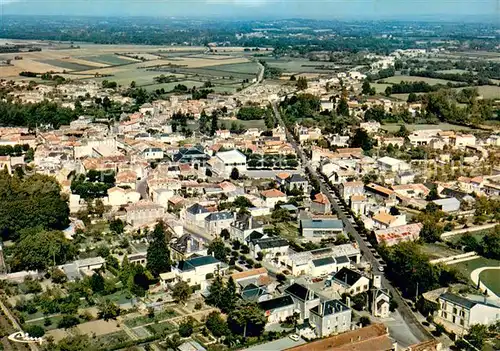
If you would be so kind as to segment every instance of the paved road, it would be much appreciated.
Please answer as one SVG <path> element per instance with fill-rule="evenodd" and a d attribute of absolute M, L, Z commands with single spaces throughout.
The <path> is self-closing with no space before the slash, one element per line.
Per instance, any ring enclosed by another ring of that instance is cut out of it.
<path fill-rule="evenodd" d="M 295 140 L 289 131 L 286 127 L 275 102 L 272 104 L 275 115 L 280 125 L 285 128 L 288 140 L 293 146 L 302 162 L 303 166 L 307 169 L 312 178 L 317 179 L 320 183 L 320 189 L 329 199 L 333 208 L 337 213 L 339 217 L 343 222 L 345 227 L 346 232 L 350 233 L 355 238 L 364 257 L 372 266 L 373 271 L 377 272 L 384 264 L 377 259 L 374 254 L 367 245 L 367 241 L 364 240 L 350 221 L 345 210 L 342 209 L 339 203 L 339 200 L 331 188 L 317 172 L 310 163 L 302 148 Z M 407 304 L 398 292 L 384 276 L 382 280 L 383 287 L 387 288 L 390 292 L 398 305 L 398 309 L 409 329 L 418 340 L 423 341 L 433 338 L 431 334 L 421 325 Z"/>

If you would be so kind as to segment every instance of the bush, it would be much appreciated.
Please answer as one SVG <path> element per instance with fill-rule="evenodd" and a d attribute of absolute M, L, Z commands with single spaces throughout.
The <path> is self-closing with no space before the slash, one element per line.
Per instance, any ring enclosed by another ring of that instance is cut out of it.
<path fill-rule="evenodd" d="M 62 328 L 66 329 L 70 328 L 79 324 L 79 320 L 76 316 L 68 315 L 64 315 L 60 321 L 58 323 L 58 328 Z"/>
<path fill-rule="evenodd" d="M 44 336 L 45 332 L 44 328 L 38 325 L 27 325 L 29 326 L 25 326 L 24 331 L 30 335 L 28 336 L 35 337 L 40 337 Z"/>
<path fill-rule="evenodd" d="M 445 331 L 444 325 L 437 323 L 435 325 L 435 331 L 433 332 L 434 336 L 438 337 L 442 335 Z"/>
<path fill-rule="evenodd" d="M 208 273 L 207 275 L 206 273 L 206 278 L 207 280 L 212 279 L 213 279 L 214 275 L 213 273 Z"/>
<path fill-rule="evenodd" d="M 178 331 L 180 336 L 183 337 L 189 337 L 193 333 L 193 329 L 194 325 L 193 324 L 193 320 L 190 318 L 188 318 L 179 325 L 179 329 Z"/>
<path fill-rule="evenodd" d="M 363 316 L 360 318 L 360 322 L 363 327 L 367 326 L 371 324 L 371 322 L 370 318 L 366 316 Z"/>
<path fill-rule="evenodd" d="M 196 311 L 197 310 L 200 310 L 202 308 L 202 304 L 201 302 L 197 302 L 194 307 Z"/>

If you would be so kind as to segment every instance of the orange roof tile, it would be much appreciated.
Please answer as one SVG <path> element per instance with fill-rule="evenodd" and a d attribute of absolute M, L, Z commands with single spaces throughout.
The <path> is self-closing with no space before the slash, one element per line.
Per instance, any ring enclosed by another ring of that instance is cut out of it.
<path fill-rule="evenodd" d="M 276 189 L 269 189 L 271 190 L 262 191 L 261 194 L 263 197 L 267 198 L 286 197 L 286 194 Z"/>

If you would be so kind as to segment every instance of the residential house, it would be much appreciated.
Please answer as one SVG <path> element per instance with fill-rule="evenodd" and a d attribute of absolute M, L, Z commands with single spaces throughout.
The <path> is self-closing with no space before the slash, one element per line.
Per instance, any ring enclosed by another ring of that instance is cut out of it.
<path fill-rule="evenodd" d="M 382 229 L 375 230 L 374 234 L 378 244 L 384 244 L 387 246 L 392 246 L 397 244 L 401 242 L 411 241 L 415 241 L 419 239 L 421 229 L 424 226 L 420 223 L 412 223 L 412 224 L 390 227 Z"/>
<path fill-rule="evenodd" d="M 288 191 L 292 191 L 294 189 L 300 190 L 304 193 L 308 193 L 308 181 L 302 176 L 298 174 L 293 174 L 285 180 L 286 187 Z"/>
<path fill-rule="evenodd" d="M 354 214 L 358 215 L 362 215 L 365 214 L 367 203 L 368 205 L 367 198 L 365 195 L 352 195 L 350 199 L 350 207 Z"/>
<path fill-rule="evenodd" d="M 312 259 L 309 263 L 309 271 L 308 275 L 312 277 L 324 277 L 336 272 L 345 267 L 351 267 L 351 262 L 347 256 L 340 256 L 336 257 L 328 256 Z"/>
<path fill-rule="evenodd" d="M 500 306 L 468 299 L 456 294 L 448 292 L 439 295 L 438 302 L 439 309 L 437 313 L 438 317 L 443 320 L 462 330 L 468 330 L 471 325 L 480 324 L 490 325 L 500 320 Z"/>
<path fill-rule="evenodd" d="M 450 198 L 449 198 L 433 200 L 433 203 L 437 205 L 443 212 L 447 213 L 456 212 L 460 210 L 460 202 L 457 198 L 452 197 Z"/>
<path fill-rule="evenodd" d="M 343 268 L 333 275 L 332 285 L 340 294 L 347 293 L 353 296 L 368 291 L 370 286 L 370 280 L 359 272 L 353 270 L 349 268 Z"/>
<path fill-rule="evenodd" d="M 474 146 L 476 143 L 476 138 L 474 135 L 470 134 L 454 134 L 456 135 L 450 137 L 450 143 L 453 147 L 463 149 L 467 146 Z"/>
<path fill-rule="evenodd" d="M 410 169 L 410 165 L 407 163 L 401 160 L 396 159 L 391 157 L 386 156 L 377 160 L 377 163 L 380 171 L 385 172 L 392 172 L 405 171 Z"/>
<path fill-rule="evenodd" d="M 154 147 L 149 147 L 151 148 L 147 148 L 142 151 L 142 155 L 146 160 L 151 161 L 160 160 L 164 158 L 164 153 L 162 149 Z"/>
<path fill-rule="evenodd" d="M 151 224 L 163 218 L 165 214 L 165 208 L 150 201 L 142 200 L 134 204 L 127 206 L 126 211 L 126 222 L 135 227 L 142 226 L 147 224 Z"/>
<path fill-rule="evenodd" d="M 289 244 L 287 240 L 283 238 L 279 237 L 269 237 L 265 238 L 254 239 L 250 241 L 250 251 L 253 257 L 257 258 L 259 252 L 262 252 L 264 259 L 269 260 L 278 257 L 283 256 L 287 254 L 289 248 Z"/>
<path fill-rule="evenodd" d="M 311 212 L 317 214 L 327 214 L 331 213 L 331 205 L 330 201 L 326 195 L 322 193 L 318 193 L 317 195 L 316 193 L 314 200 L 311 202 L 310 209 Z"/>
<path fill-rule="evenodd" d="M 199 204 L 200 203 L 196 203 L 186 209 L 185 212 L 185 222 L 192 225 L 199 226 L 201 227 L 205 225 L 205 218 L 209 216 L 210 215 L 210 211 L 205 207 Z"/>
<path fill-rule="evenodd" d="M 207 234 L 214 235 L 219 235 L 223 229 L 227 229 L 229 231 L 231 224 L 234 220 L 234 216 L 232 212 L 214 212 L 209 214 L 209 215 L 205 217 L 205 230 Z"/>
<path fill-rule="evenodd" d="M 383 201 L 390 202 L 395 202 L 396 198 L 395 192 L 392 190 L 379 185 L 374 183 L 370 183 L 365 186 L 365 188 L 366 192 L 372 195 L 376 198 Z"/>
<path fill-rule="evenodd" d="M 309 322 L 314 328 L 317 336 L 320 338 L 326 337 L 331 335 L 345 332 L 351 330 L 351 321 L 352 313 L 351 309 L 340 301 L 336 299 L 322 302 L 310 310 Z"/>
<path fill-rule="evenodd" d="M 230 150 L 232 151 L 218 152 L 211 161 L 212 171 L 216 174 L 223 177 L 229 177 L 234 169 L 238 170 L 239 174 L 245 174 L 247 170 L 247 159 L 244 154 L 237 150 Z"/>
<path fill-rule="evenodd" d="M 207 165 L 205 164 L 210 158 L 210 156 L 206 154 L 201 146 L 196 146 L 189 148 L 182 148 L 173 156 L 173 161 L 185 164 L 197 165 L 198 167 Z"/>
<path fill-rule="evenodd" d="M 390 314 L 390 305 L 391 297 L 388 289 L 382 288 L 382 273 L 377 273 L 373 275 L 373 283 L 372 288 L 370 291 L 370 295 L 371 299 L 370 308 L 371 312 L 374 317 L 384 318 L 388 318 Z"/>
<path fill-rule="evenodd" d="M 345 201 L 347 201 L 354 195 L 363 195 L 365 192 L 364 183 L 360 181 L 355 181 L 353 182 L 347 182 L 340 184 L 340 194 Z"/>
<path fill-rule="evenodd" d="M 339 234 L 343 234 L 344 230 L 344 226 L 342 221 L 338 219 L 305 219 L 300 221 L 300 227 L 301 233 L 304 238 L 313 239 L 329 238 L 338 236 Z"/>
<path fill-rule="evenodd" d="M 267 319 L 267 323 L 277 323 L 285 321 L 287 317 L 292 316 L 295 310 L 295 303 L 293 299 L 290 295 L 284 295 L 275 298 L 264 301 L 259 302 L 258 304 L 261 310 L 263 310 L 265 315 Z"/>
<path fill-rule="evenodd" d="M 381 211 L 372 217 L 373 223 L 373 227 L 377 229 L 383 229 L 392 227 L 401 226 L 406 224 L 406 215 L 402 214 L 403 215 L 397 215 L 395 216 L 383 211 Z"/>
<path fill-rule="evenodd" d="M 218 270 L 222 275 L 226 269 L 227 271 L 227 265 L 214 258 L 213 256 L 200 256 L 183 261 L 179 261 L 177 265 L 172 267 L 172 271 L 175 274 L 178 281 L 183 281 L 187 283 L 191 286 L 199 286 L 202 292 L 207 288 L 207 280 L 206 278 L 207 274 L 213 274 Z"/>
<path fill-rule="evenodd" d="M 266 190 L 261 192 L 261 196 L 265 202 L 267 208 L 273 208 L 280 202 L 287 203 L 287 195 L 277 189 L 269 189 L 271 190 Z"/>
<path fill-rule="evenodd" d="M 246 243 L 248 237 L 254 232 L 263 233 L 263 224 L 255 219 L 253 216 L 244 214 L 237 217 L 235 221 L 231 223 L 230 230 L 230 236 L 231 240 L 237 240 L 242 243 Z"/>
<path fill-rule="evenodd" d="M 284 293 L 292 297 L 294 304 L 294 309 L 299 311 L 301 320 L 308 319 L 310 314 L 310 310 L 320 304 L 320 298 L 311 290 L 298 283 L 294 283 L 285 289 Z"/>
<path fill-rule="evenodd" d="M 397 172 L 397 173 L 394 179 L 396 184 L 402 185 L 415 183 L 414 182 L 414 180 L 416 175 L 414 172 L 407 170 L 405 171 Z"/>
<path fill-rule="evenodd" d="M 119 207 L 130 203 L 133 204 L 139 202 L 141 195 L 137 192 L 131 189 L 126 190 L 118 187 L 114 187 L 107 190 L 108 197 L 107 198 L 107 204 L 113 207 Z"/>
<path fill-rule="evenodd" d="M 207 256 L 207 248 L 203 244 L 199 238 L 194 236 L 191 234 L 184 234 L 178 239 L 173 241 L 170 245 L 170 249 L 171 259 L 175 261 L 181 261 L 186 260 L 194 256 Z"/>

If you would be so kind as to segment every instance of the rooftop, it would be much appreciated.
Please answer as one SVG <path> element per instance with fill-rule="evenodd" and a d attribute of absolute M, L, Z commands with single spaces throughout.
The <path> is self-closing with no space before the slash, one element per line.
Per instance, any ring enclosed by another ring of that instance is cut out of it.
<path fill-rule="evenodd" d="M 203 256 L 194 258 L 184 261 L 180 261 L 178 264 L 178 269 L 182 271 L 194 270 L 195 268 L 211 264 L 216 264 L 221 262 L 213 257 L 214 256 L 206 255 L 208 256 Z"/>
<path fill-rule="evenodd" d="M 311 229 L 334 229 L 343 230 L 344 226 L 342 221 L 338 219 L 313 219 L 309 220 L 301 220 L 301 226 L 302 228 Z"/>
<path fill-rule="evenodd" d="M 363 277 L 360 273 L 344 267 L 333 276 L 334 280 L 341 284 L 346 286 L 349 287 L 353 285 L 360 279 Z"/>
<path fill-rule="evenodd" d="M 246 157 L 244 154 L 237 150 L 232 150 L 230 151 L 219 152 L 216 154 L 216 158 L 217 157 L 225 163 L 227 164 L 232 163 L 237 163 L 244 162 L 246 161 Z"/>
<path fill-rule="evenodd" d="M 285 194 L 277 189 L 269 189 L 271 190 L 266 190 L 261 192 L 261 195 L 266 198 L 271 198 L 286 197 L 286 194 Z"/>
<path fill-rule="evenodd" d="M 447 292 L 446 292 L 440 295 L 440 299 L 462 306 L 468 309 L 472 308 L 473 307 L 478 303 L 475 302 L 455 294 Z"/>
<path fill-rule="evenodd" d="M 350 310 L 351 309 L 340 301 L 335 299 L 323 302 L 319 305 L 311 309 L 311 313 L 312 312 L 321 316 L 325 316 L 334 314 Z"/>
<path fill-rule="evenodd" d="M 298 283 L 294 283 L 285 289 L 285 293 L 293 296 L 303 301 L 315 299 L 319 297 L 311 290 Z"/>
<path fill-rule="evenodd" d="M 275 310 L 276 309 L 294 305 L 293 298 L 289 295 L 285 295 L 276 298 L 260 302 L 259 301 L 259 306 L 262 310 L 267 311 Z"/>

